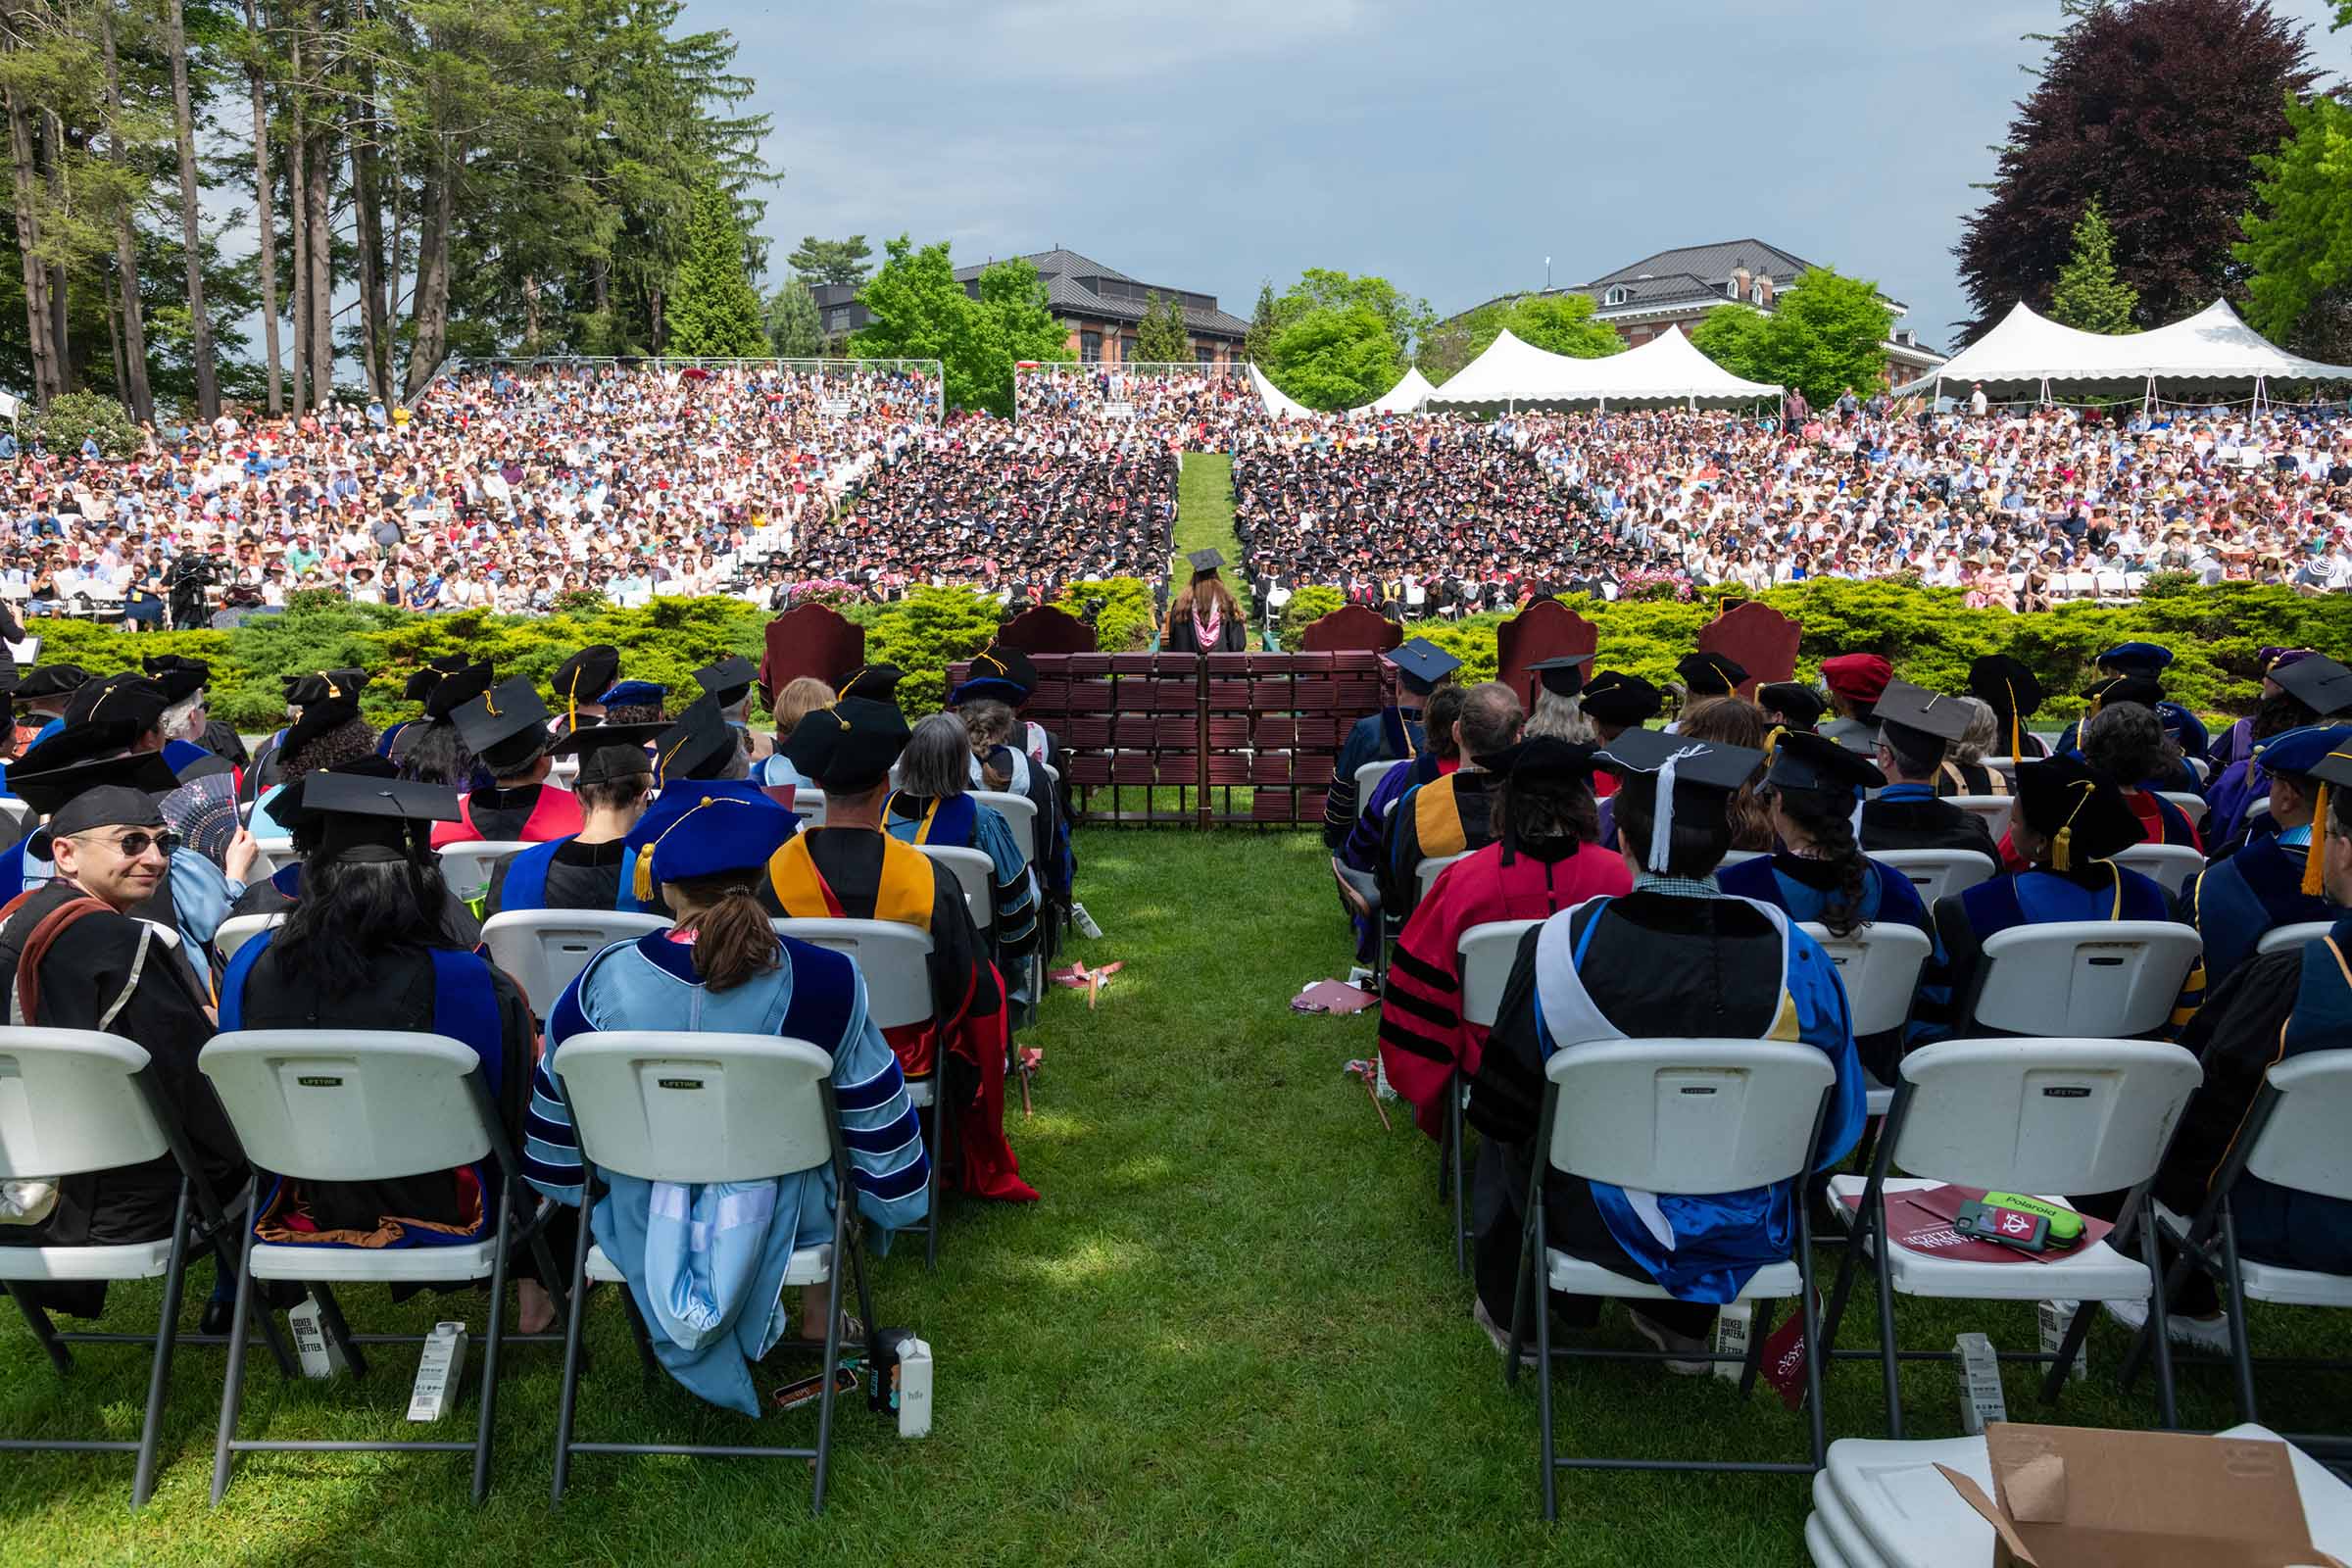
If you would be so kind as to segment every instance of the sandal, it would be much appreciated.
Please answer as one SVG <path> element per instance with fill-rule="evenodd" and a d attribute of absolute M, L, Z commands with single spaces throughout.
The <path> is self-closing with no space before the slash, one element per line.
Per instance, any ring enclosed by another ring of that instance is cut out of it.
<path fill-rule="evenodd" d="M 855 1314 L 844 1311 L 841 1315 L 841 1336 L 840 1347 L 843 1353 L 863 1348 L 866 1342 L 866 1328 Z M 805 1347 L 821 1348 L 824 1343 L 822 1335 L 812 1336 L 803 1333 L 799 1342 Z"/>

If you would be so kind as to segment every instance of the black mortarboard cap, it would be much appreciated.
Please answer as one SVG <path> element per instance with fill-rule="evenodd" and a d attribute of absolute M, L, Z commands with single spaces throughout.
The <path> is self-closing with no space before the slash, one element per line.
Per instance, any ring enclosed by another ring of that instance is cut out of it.
<path fill-rule="evenodd" d="M 1660 731 L 1630 729 L 1595 752 L 1598 763 L 1620 773 L 1658 774 L 1670 760 L 1674 761 L 1677 791 L 1688 788 L 1729 795 L 1750 780 L 1765 755 L 1756 749 L 1700 741 Z"/>
<path fill-rule="evenodd" d="M 445 678 L 469 667 L 469 661 L 463 656 L 446 656 L 431 661 L 409 676 L 403 688 L 403 700 L 424 703 Z"/>
<path fill-rule="evenodd" d="M 1968 680 L 1970 694 L 1986 703 L 2004 725 L 2013 716 L 2022 718 L 2035 711 L 2046 699 L 2046 691 L 2032 669 L 2011 656 L 1997 654 L 1980 657 L 1971 663 Z"/>
<path fill-rule="evenodd" d="M 20 702 L 30 702 L 69 696 L 92 678 L 80 665 L 65 662 L 40 665 L 22 677 L 15 688 L 15 695 Z"/>
<path fill-rule="evenodd" d="M 1807 732 L 1783 732 L 1769 747 L 1770 764 L 1767 779 L 1773 786 L 1791 789 L 1853 793 L 1886 784 L 1885 774 L 1868 759 L 1833 739 Z"/>
<path fill-rule="evenodd" d="M 1195 573 L 1217 571 L 1225 563 L 1220 550 L 1211 547 L 1192 552 L 1187 556 Z"/>
<path fill-rule="evenodd" d="M 488 691 L 496 680 L 494 663 L 486 661 L 444 674 L 428 691 L 423 699 L 425 717 L 432 720 L 450 720 L 457 710 Z"/>
<path fill-rule="evenodd" d="M 1396 668 L 1402 683 L 1409 692 L 1425 696 L 1460 666 L 1462 661 L 1425 638 L 1415 637 L 1384 656 Z"/>
<path fill-rule="evenodd" d="M 1620 671 L 1604 670 L 1592 676 L 1588 682 L 1583 693 L 1582 710 L 1589 716 L 1602 723 L 1625 726 L 1639 725 L 1662 711 L 1663 700 L 1657 687 L 1645 679 Z"/>
<path fill-rule="evenodd" d="M 1531 662 L 1525 667 L 1538 677 L 1544 689 L 1562 697 L 1576 697 L 1585 687 L 1585 667 L 1592 662 L 1594 654 L 1587 653 L 1554 657 Z"/>
<path fill-rule="evenodd" d="M 165 655 L 143 659 L 142 669 L 164 692 L 168 706 L 185 701 L 209 684 L 211 673 L 209 663 L 175 655 Z"/>
<path fill-rule="evenodd" d="M 69 835 L 104 825 L 157 826 L 163 819 L 147 797 L 171 791 L 178 782 L 159 752 L 124 752 L 138 734 L 131 722 L 101 721 L 69 727 L 30 749 L 8 768 L 8 787 L 36 810 L 52 817 L 49 832 Z"/>
<path fill-rule="evenodd" d="M 542 754 L 549 740 L 547 725 L 552 715 L 527 677 L 516 674 L 457 710 L 454 717 L 465 745 L 496 774 L 507 774 L 527 766 Z"/>
<path fill-rule="evenodd" d="M 2161 687 L 2154 678 L 2140 675 L 2120 675 L 2094 683 L 2080 694 L 2093 703 L 2092 713 L 2111 704 L 2132 703 L 2153 709 L 2163 700 Z"/>
<path fill-rule="evenodd" d="M 1747 679 L 1747 672 L 1743 666 L 1724 655 L 1694 652 L 1678 660 L 1676 667 L 1688 694 L 1694 697 L 1732 695 L 1739 684 Z"/>
<path fill-rule="evenodd" d="M 593 725 L 565 734 L 547 749 L 550 756 L 577 755 L 580 760 L 577 783 L 606 782 L 632 774 L 652 773 L 655 766 L 645 748 L 672 726 L 660 722 Z"/>
<path fill-rule="evenodd" d="M 1882 726 L 1891 725 L 1920 737 L 1920 742 L 1908 749 L 1925 752 L 1932 743 L 1951 743 L 1966 733 L 1972 716 L 1961 700 L 1935 693 L 1900 679 L 1890 680 L 1873 707 L 1875 714 Z"/>
<path fill-rule="evenodd" d="M 1818 690 L 1802 683 L 1790 681 L 1764 684 L 1756 690 L 1756 700 L 1768 712 L 1780 714 L 1783 723 L 1792 731 L 1810 732 L 1828 707 L 1826 700 Z"/>
<path fill-rule="evenodd" d="M 2059 871 L 2078 869 L 2094 860 L 2106 858 L 2144 840 L 2144 829 L 2115 783 L 2075 756 L 2020 762 L 2016 779 L 2017 809 L 2032 830 L 2052 842 L 2050 866 Z"/>
<path fill-rule="evenodd" d="M 155 681 L 137 672 L 126 672 L 88 682 L 74 690 L 63 715 L 68 726 L 98 722 L 129 722 L 135 733 L 155 728 L 169 703 L 163 688 Z"/>
<path fill-rule="evenodd" d="M 592 703 L 612 684 L 619 670 L 620 659 L 616 647 L 599 644 L 581 649 L 559 664 L 551 679 L 550 690 L 556 704 L 561 705 L 568 715 L 582 703 Z"/>
<path fill-rule="evenodd" d="M 1585 743 L 1571 743 L 1550 735 L 1529 736 L 1496 753 L 1475 757 L 1476 766 L 1490 773 L 1512 778 L 1589 778 L 1598 765 L 1595 760 L 1598 748 Z"/>
<path fill-rule="evenodd" d="M 885 781 L 910 734 L 903 713 L 893 705 L 847 697 L 829 706 L 807 712 L 783 745 L 783 754 L 796 768 L 831 793 L 858 795 Z"/>
<path fill-rule="evenodd" d="M 715 700 L 708 695 L 687 706 L 675 723 L 661 729 L 655 740 L 655 767 L 662 785 L 683 779 L 715 779 L 721 776 L 735 757 L 739 744 L 736 731 L 726 722 Z"/>
<path fill-rule="evenodd" d="M 348 703 L 356 714 L 359 697 L 369 682 L 368 672 L 349 667 L 313 671 L 293 678 L 287 688 L 287 702 L 292 706 L 306 709 L 323 703 Z"/>
<path fill-rule="evenodd" d="M 862 666 L 849 674 L 836 689 L 839 699 L 857 698 L 888 704 L 895 703 L 896 689 L 905 677 L 899 666 L 888 662 L 878 662 Z"/>
<path fill-rule="evenodd" d="M 729 656 L 694 672 L 694 678 L 706 693 L 713 697 L 722 708 L 734 705 L 748 695 L 749 687 L 757 677 L 757 668 L 749 660 L 739 656 Z"/>
<path fill-rule="evenodd" d="M 429 854 L 430 823 L 460 819 L 457 792 L 443 785 L 331 770 L 309 773 L 301 781 L 300 810 L 315 832 L 316 846 L 310 853 L 311 859 L 412 859 Z"/>
<path fill-rule="evenodd" d="M 2273 669 L 2268 677 L 2321 719 L 2352 710 L 2352 669 L 2329 658 L 2314 655 Z"/>

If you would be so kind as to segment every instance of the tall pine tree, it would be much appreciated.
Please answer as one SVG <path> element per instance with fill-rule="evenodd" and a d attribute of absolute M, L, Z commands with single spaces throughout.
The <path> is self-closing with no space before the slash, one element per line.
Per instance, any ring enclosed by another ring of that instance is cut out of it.
<path fill-rule="evenodd" d="M 744 237 L 729 196 L 713 184 L 705 184 L 694 193 L 692 215 L 687 224 L 687 251 L 677 270 L 666 314 L 667 334 L 660 352 L 680 357 L 760 356 L 768 347 L 761 307 L 747 274 Z"/>
<path fill-rule="evenodd" d="M 2073 229 L 2074 254 L 2061 272 L 2051 299 L 2049 316 L 2062 323 L 2085 331 L 2111 335 L 2135 330 L 2133 315 L 2138 291 L 2118 277 L 2113 259 L 2113 236 L 2098 200 L 2094 197 Z"/>
<path fill-rule="evenodd" d="M 1179 300 L 1174 297 L 1154 294 L 1148 303 L 1146 314 L 1138 329 L 1135 359 L 1143 364 L 1173 364 L 1190 363 L 1195 359 Z"/>

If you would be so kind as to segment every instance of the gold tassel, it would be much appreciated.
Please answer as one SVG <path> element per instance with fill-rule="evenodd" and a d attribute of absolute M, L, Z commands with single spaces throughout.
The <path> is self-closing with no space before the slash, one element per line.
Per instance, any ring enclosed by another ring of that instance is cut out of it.
<path fill-rule="evenodd" d="M 2063 872 L 2071 870 L 2071 826 L 2063 826 L 2054 837 L 2052 853 L 2052 869 Z"/>
<path fill-rule="evenodd" d="M 2010 755 L 2013 760 L 2022 760 L 2022 718 L 2013 681 L 2004 678 L 2004 685 L 2008 693 L 2010 705 L 2010 726 L 2011 742 Z"/>
<path fill-rule="evenodd" d="M 642 905 L 651 905 L 654 895 L 651 876 L 652 864 L 652 854 L 650 845 L 638 851 L 633 870 L 633 890 L 636 901 Z"/>
<path fill-rule="evenodd" d="M 2318 897 L 2324 895 L 2324 840 L 2329 808 L 2328 785 L 2324 779 L 2319 785 L 2314 798 L 2313 819 L 2300 890 L 2305 896 Z"/>
<path fill-rule="evenodd" d="M 1776 725 L 1768 732 L 1763 749 L 1763 768 L 1769 770 L 1781 741 L 1788 732 L 1785 725 Z"/>

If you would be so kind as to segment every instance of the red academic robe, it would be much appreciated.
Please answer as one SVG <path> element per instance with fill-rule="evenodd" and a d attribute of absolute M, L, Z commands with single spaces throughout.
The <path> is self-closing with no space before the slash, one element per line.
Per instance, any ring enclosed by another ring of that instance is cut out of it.
<path fill-rule="evenodd" d="M 584 825 L 583 814 L 576 795 L 552 785 L 544 785 L 519 834 L 520 841 L 536 843 L 578 835 Z M 435 823 L 430 842 L 435 850 L 447 845 L 482 841 L 485 836 L 473 823 L 470 811 L 471 795 L 460 798 L 460 820 Z"/>

